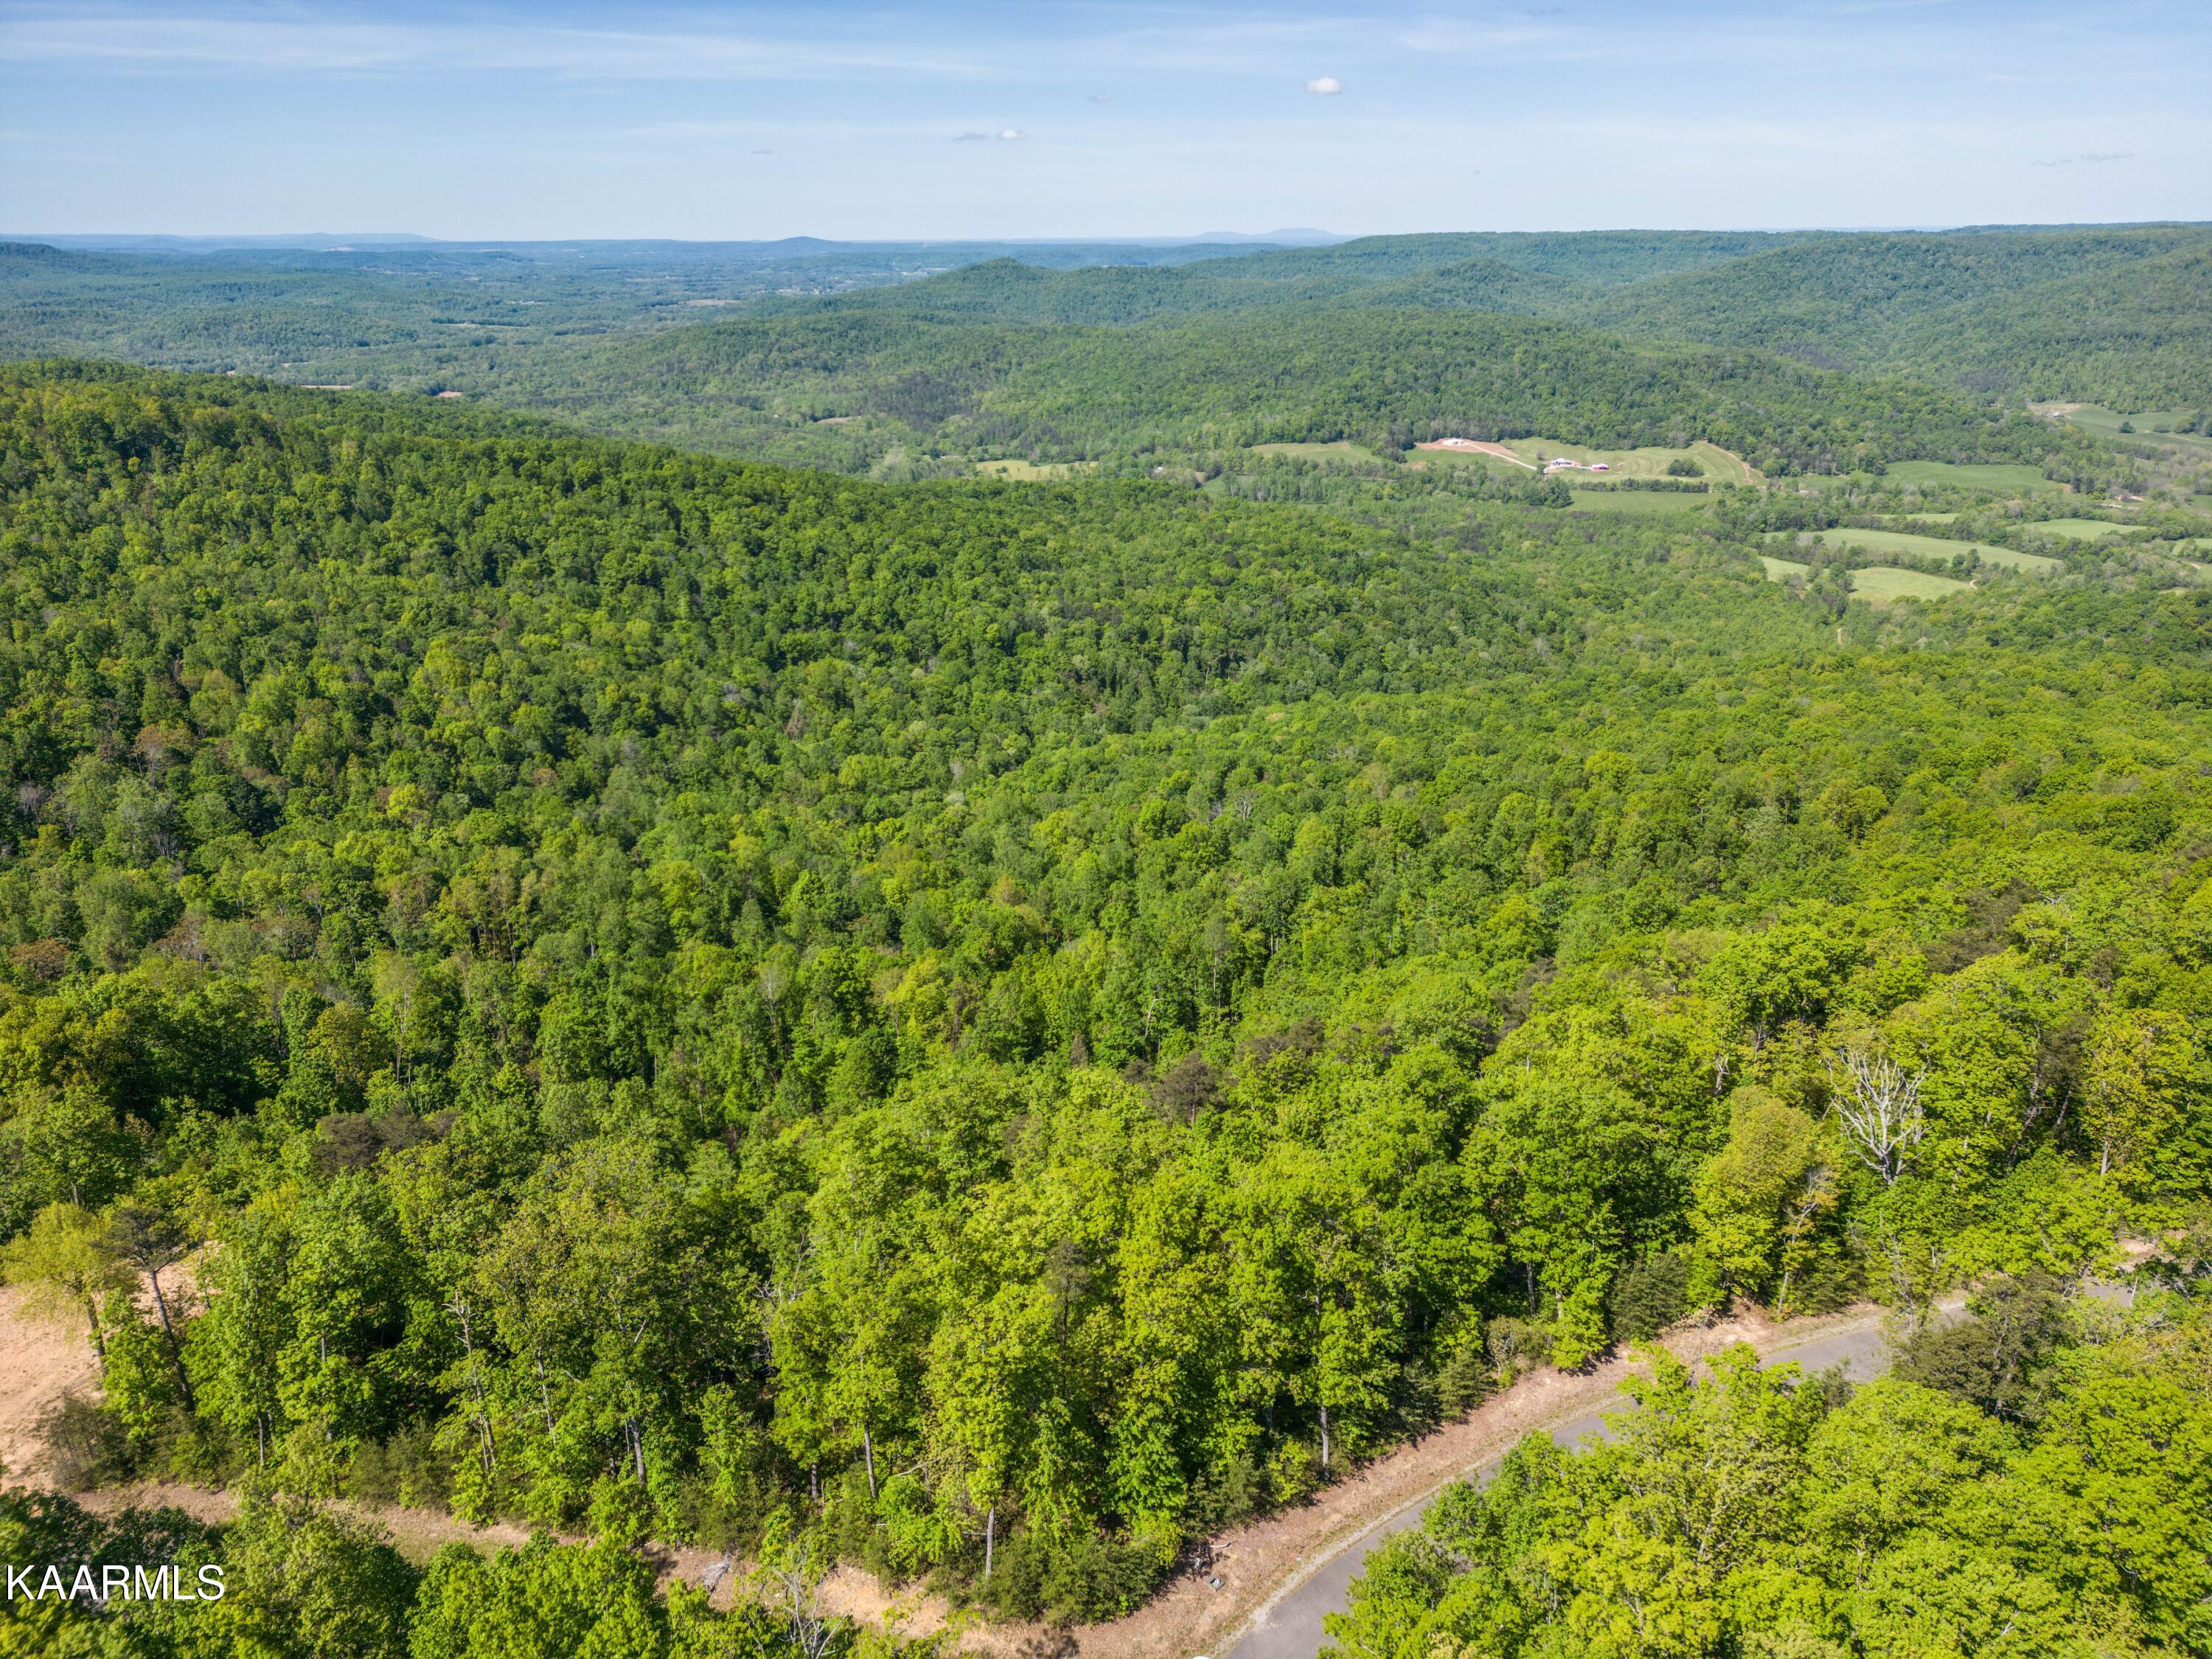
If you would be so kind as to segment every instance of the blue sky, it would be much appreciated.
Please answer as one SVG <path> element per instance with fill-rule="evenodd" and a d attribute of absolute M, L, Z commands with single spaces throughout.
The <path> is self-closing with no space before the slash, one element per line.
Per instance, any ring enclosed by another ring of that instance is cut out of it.
<path fill-rule="evenodd" d="M 445 237 L 1075 237 L 1315 226 L 1354 234 L 1449 228 L 1856 226 L 2212 218 L 2212 7 L 2193 0 L 1884 0 L 1825 3 L 1293 4 L 759 5 L 240 4 L 0 3 L 0 231 L 227 233 L 404 230 Z"/>

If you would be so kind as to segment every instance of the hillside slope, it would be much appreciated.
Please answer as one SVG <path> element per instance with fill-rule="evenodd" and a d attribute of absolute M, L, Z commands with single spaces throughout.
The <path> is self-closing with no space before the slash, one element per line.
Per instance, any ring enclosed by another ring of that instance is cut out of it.
<path fill-rule="evenodd" d="M 1580 302 L 1574 313 L 1634 337 L 1680 338 L 1782 352 L 1824 367 L 1909 373 L 1933 381 L 2037 399 L 2069 398 L 2129 408 L 2184 406 L 2212 399 L 2212 231 L 2198 226 L 2120 230 L 1820 239 L 1754 254 L 1717 268 L 1668 276 Z"/>
<path fill-rule="evenodd" d="M 103 1464 L 114 1479 L 190 1473 L 301 1492 L 416 1492 L 465 1515 L 751 1549 L 796 1516 L 814 1547 L 907 1583 L 933 1576 L 1001 1616 L 1097 1619 L 1149 1596 L 1191 1541 L 1310 1494 L 1540 1359 L 1572 1367 L 1695 1306 L 1841 1307 L 1870 1287 L 1913 1306 L 1964 1276 L 2095 1261 L 2119 1228 L 2203 1200 L 2212 1169 L 2204 1119 L 2212 597 L 2111 576 L 2026 579 L 1882 611 L 1771 581 L 1721 514 L 1689 524 L 1468 506 L 1442 539 L 1142 481 L 891 487 L 571 436 L 489 429 L 414 403 L 62 363 L 0 373 L 0 1224 L 67 1267 L 110 1237 L 96 1214 L 125 1200 L 216 1243 L 179 1345 L 111 1302 Z M 1877 1059 L 1914 1075 L 1922 1134 L 1878 1146 L 1855 1128 Z M 646 1577 L 612 1541 L 591 1558 L 545 1550 L 498 1573 Z M 449 1560 L 421 1593 L 459 1619 L 487 1568 Z M 398 1568 L 347 1591 L 399 1621 L 417 1586 Z M 240 1547 L 289 1559 L 282 1510 L 240 1514 Z"/>
<path fill-rule="evenodd" d="M 1826 373 L 1772 355 L 1637 343 L 1577 324 L 1457 310 L 1277 307 L 1132 328 L 944 322 L 870 307 L 705 325 L 568 358 L 550 374 L 516 377 L 501 394 L 526 405 L 617 434 L 859 471 L 890 453 L 1024 454 L 1051 460 L 1178 456 L 1260 442 L 1355 440 L 1393 451 L 1433 435 L 1545 436 L 1607 447 L 1712 441 L 1769 472 L 1844 471 L 1905 457 L 2050 462 L 2087 449 L 2086 438 L 1922 384 Z M 1038 281 L 984 269 L 979 283 Z"/>

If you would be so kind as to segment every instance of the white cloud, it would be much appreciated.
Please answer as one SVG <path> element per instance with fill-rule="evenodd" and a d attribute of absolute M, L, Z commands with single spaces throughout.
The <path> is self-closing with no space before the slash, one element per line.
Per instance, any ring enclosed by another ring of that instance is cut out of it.
<path fill-rule="evenodd" d="M 1337 77 L 1325 76 L 1306 81 L 1304 84 L 1304 90 L 1310 94 L 1334 95 L 1343 92 L 1343 83 Z"/>
<path fill-rule="evenodd" d="M 375 23 L 293 17 L 136 17 L 118 15 L 0 19 L 0 61 L 27 63 L 83 62 L 142 70 L 379 73 L 484 70 L 532 72 L 619 80 L 816 79 L 880 73 L 971 79 L 979 73 L 975 62 L 925 51 L 870 49 L 845 42 L 702 30 L 604 29 L 493 21 Z"/>
<path fill-rule="evenodd" d="M 1000 141 L 1018 141 L 1025 139 L 1028 136 L 1026 132 L 1021 130 L 1008 128 L 1000 131 L 997 136 Z"/>

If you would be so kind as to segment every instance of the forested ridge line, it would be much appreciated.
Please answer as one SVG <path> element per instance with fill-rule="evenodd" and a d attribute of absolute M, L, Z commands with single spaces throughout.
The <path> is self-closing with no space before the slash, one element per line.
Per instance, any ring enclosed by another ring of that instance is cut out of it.
<path fill-rule="evenodd" d="M 1892 459 L 2028 461 L 2058 471 L 2093 465 L 2100 447 L 2082 433 L 1920 382 L 1838 374 L 1755 350 L 1633 343 L 1586 325 L 1465 309 L 1280 308 L 1135 328 L 943 321 L 869 309 L 730 319 L 574 354 L 558 364 L 520 371 L 503 397 L 611 432 L 860 471 L 903 444 L 907 453 L 989 452 L 1060 460 L 1141 461 L 1270 442 L 1353 441 L 1395 453 L 1436 435 L 1509 439 L 1534 434 L 1605 447 L 1712 441 L 1772 474 L 1877 471 Z"/>
<path fill-rule="evenodd" d="M 2136 410 L 2211 405 L 2212 228 L 2172 227 L 1986 237 L 1896 236 L 1804 244 L 1760 253 L 1723 269 L 1669 276 L 1595 301 L 1608 325 L 1632 337 L 1668 337 L 1784 351 L 1831 367 L 1902 374 L 1938 384 L 2039 400 L 2074 399 Z"/>
<path fill-rule="evenodd" d="M 24 247 L 0 256 L 0 283 L 12 294 L 0 352 L 58 350 L 471 397 L 545 411 L 600 431 L 804 465 L 914 477 L 994 457 L 1144 465 L 1262 442 L 1352 441 L 1399 450 L 1417 437 L 1534 435 L 1610 447 L 1708 437 L 1771 473 L 1832 474 L 1910 459 L 2054 462 L 2063 476 L 2097 471 L 2093 443 L 2021 413 L 2030 398 L 2203 411 L 2207 230 L 2202 226 L 2131 226 L 1897 235 L 1620 232 L 1387 238 L 1188 262 L 1061 270 L 1006 257 L 855 293 L 766 295 L 763 264 L 681 247 L 570 269 L 489 251 L 346 256 L 337 266 L 296 270 L 276 255 L 200 261 L 91 259 Z M 895 250 L 862 259 L 873 279 L 892 276 Z"/>
<path fill-rule="evenodd" d="M 1097 1618 L 1139 1601 L 1194 1536 L 1304 1493 L 1540 1358 L 1571 1365 L 1698 1306 L 1833 1307 L 1869 1291 L 1909 1310 L 1963 1279 L 2094 1264 L 2122 1229 L 2166 1226 L 2205 1192 L 2212 599 L 2118 576 L 2031 582 L 1875 613 L 1768 584 L 1740 533 L 1472 503 L 1449 541 L 1152 483 L 870 484 L 224 379 L 50 364 L 0 376 L 0 570 L 6 592 L 0 1210 L 12 1272 L 98 1318 L 106 1401 L 79 1424 L 80 1479 L 144 1472 L 449 1503 L 459 1514 L 841 1556 L 1012 1614 Z M 584 1571 L 540 1555 L 362 1582 L 363 1652 L 398 1651 L 419 1597 L 455 1632 L 470 1605 Z M 204 1308 L 165 1323 L 114 1292 L 164 1252 L 210 1238 Z M 240 1532 L 281 1580 L 286 1526 Z"/>
<path fill-rule="evenodd" d="M 1004 258 L 913 283 L 821 301 L 769 302 L 769 314 L 899 315 L 944 323 L 1165 325 L 1288 308 L 1305 319 L 1337 307 L 1518 313 L 1579 325 L 1631 341 L 1667 340 L 1780 353 L 1829 368 L 1883 371 L 1958 391 L 2039 399 L 2075 398 L 2130 409 L 2205 406 L 2212 394 L 2203 368 L 2212 227 L 2174 224 L 1934 233 L 1692 237 L 1600 232 L 1556 237 L 1450 235 L 1375 239 L 1327 249 L 1273 252 L 1162 270 L 1133 268 L 1048 271 Z"/>

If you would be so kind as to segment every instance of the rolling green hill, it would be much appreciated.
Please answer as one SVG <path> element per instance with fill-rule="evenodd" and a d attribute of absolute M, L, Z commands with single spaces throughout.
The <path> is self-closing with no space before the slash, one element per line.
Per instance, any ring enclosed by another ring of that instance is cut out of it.
<path fill-rule="evenodd" d="M 1828 368 L 1884 370 L 2029 399 L 2072 399 L 2136 409 L 2212 402 L 2212 230 L 2195 226 L 2108 231 L 1820 238 L 1756 253 L 1718 267 L 1665 276 L 1584 301 L 1576 314 L 1633 336 L 1674 337 L 1778 351 Z"/>
<path fill-rule="evenodd" d="M 424 386 L 457 364 L 484 365 L 597 338 L 691 323 L 723 311 L 914 281 L 1012 252 L 1035 270 L 1122 261 L 1163 268 L 1194 259 L 1227 268 L 1246 256 L 1204 246 L 1146 247 L 1117 245 L 836 244 L 801 238 L 769 245 L 626 242 L 495 245 L 433 244 L 359 249 L 230 249 L 188 254 L 89 251 L 0 241 L 0 358 L 59 354 L 106 356 L 174 368 L 275 374 L 292 380 Z"/>
<path fill-rule="evenodd" d="M 1195 451 L 1258 441 L 1389 442 L 1393 433 L 1538 432 L 1607 446 L 1705 436 L 1774 471 L 1832 470 L 1898 459 L 2044 463 L 2086 449 L 2078 434 L 2030 435 L 1972 407 L 1992 393 L 2162 408 L 2212 400 L 2204 374 L 2209 232 L 2191 226 L 1909 235 L 1632 233 L 1423 235 L 1194 258 L 1189 251 L 1054 249 L 988 259 L 988 248 L 493 249 L 150 257 L 0 249 L 0 352 L 85 351 L 171 365 L 261 370 L 298 380 L 465 394 L 554 413 L 588 428 L 904 477 L 996 458 L 1058 461 Z"/>
<path fill-rule="evenodd" d="M 1355 441 L 1390 449 L 1446 434 L 1489 439 L 1537 433 L 1603 449 L 1712 441 L 1769 473 L 1876 469 L 1889 458 L 1935 456 L 1961 460 L 2044 460 L 2087 448 L 2084 436 L 1911 382 L 1853 378 L 1758 354 L 1633 344 L 1579 325 L 1460 311 L 1279 307 L 1133 328 L 947 324 L 869 307 L 702 325 L 565 359 L 554 372 L 507 381 L 500 396 L 607 431 L 855 470 L 891 453 L 1019 454 L 1046 461 L 1179 455 L 1271 442 Z"/>
<path fill-rule="evenodd" d="M 1450 293 L 1449 303 L 1513 311 L 1563 311 L 1590 291 L 1724 263 L 1798 239 L 1784 234 L 1680 232 L 1596 232 L 1547 234 L 1468 233 L 1367 238 L 1323 248 L 1271 251 L 1159 270 L 1122 269 L 1047 271 L 1011 258 L 971 266 L 921 283 L 854 297 L 848 308 L 889 310 L 935 319 L 1096 325 L 1340 300 L 1396 306 L 1429 304 L 1425 295 Z"/>
<path fill-rule="evenodd" d="M 100 1334 L 104 1392 L 71 1420 L 71 1479 L 243 1485 L 239 1526 L 191 1547 L 230 1563 L 252 1644 L 400 1659 L 505 1607 L 586 1606 L 643 1635 L 623 1651 L 799 1651 L 684 1589 L 656 1604 L 640 1540 L 852 1560 L 899 1584 L 938 1583 L 1000 1617 L 1097 1620 L 1150 1595 L 1194 1540 L 1316 1490 L 1542 1362 L 1569 1365 L 1735 1297 L 1801 1312 L 1880 1293 L 1912 1310 L 1963 1280 L 2081 1272 L 2131 1229 L 2185 1243 L 2207 1191 L 2212 592 L 2159 592 L 2124 568 L 1965 588 L 1892 581 L 1886 605 L 1853 605 L 1831 568 L 1764 581 L 1742 523 L 1803 501 L 1735 494 L 1695 516 L 1566 514 L 1461 501 L 1443 535 L 1136 479 L 887 485 L 574 435 L 465 407 L 60 362 L 0 370 L 0 1233 L 9 1276 Z M 493 1565 L 457 1552 L 418 1571 L 301 1496 L 400 1497 L 552 1534 Z M 1579 331 L 1462 315 L 1440 335 L 1534 381 L 1597 348 Z M 1083 374 L 1236 421 L 1113 354 L 1174 330 L 1081 332 Z M 0 1495 L 8 1549 L 106 1536 L 64 1504 Z M 200 1247 L 191 1305 L 146 1311 L 130 1262 Z M 152 1605 L 110 1610 L 132 1651 L 196 1652 Z M 2111 1605 L 2194 1617 L 2165 1576 L 2136 1574 Z M 0 1637 L 52 1651 L 40 1609 L 8 1603 Z M 1624 422 L 1653 361 L 1615 345 Z M 311 1598 L 268 1565 L 309 1558 L 329 1576 Z M 1838 1537 L 1889 1511 L 1844 1488 Z M 1910 1133 L 1868 1128 L 1881 1091 Z"/>

